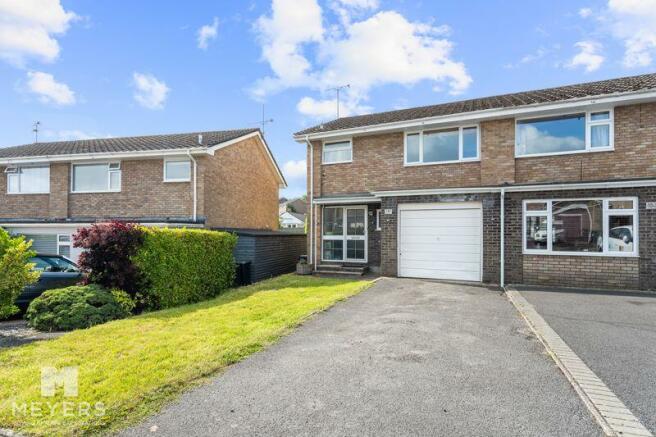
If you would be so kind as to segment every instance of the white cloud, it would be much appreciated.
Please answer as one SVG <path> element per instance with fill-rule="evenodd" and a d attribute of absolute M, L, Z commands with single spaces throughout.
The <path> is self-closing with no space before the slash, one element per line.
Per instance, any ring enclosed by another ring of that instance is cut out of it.
<path fill-rule="evenodd" d="M 574 44 L 580 51 L 565 65 L 570 68 L 584 67 L 586 72 L 591 72 L 596 70 L 601 66 L 605 59 L 599 52 L 603 47 L 598 43 L 593 41 L 581 41 Z"/>
<path fill-rule="evenodd" d="M 583 8 L 579 9 L 578 13 L 581 18 L 587 18 L 591 16 L 593 12 L 591 8 Z"/>
<path fill-rule="evenodd" d="M 164 109 L 164 104 L 170 91 L 165 82 L 158 80 L 154 75 L 135 72 L 133 75 L 133 85 L 136 90 L 134 94 L 134 99 L 142 106 L 149 109 Z"/>
<path fill-rule="evenodd" d="M 306 176 L 307 168 L 306 160 L 302 160 L 294 161 L 296 160 L 291 160 L 286 162 L 283 166 L 283 173 L 287 179 L 294 179 L 303 178 Z"/>
<path fill-rule="evenodd" d="M 15 65 L 22 66 L 27 58 L 36 58 L 46 62 L 54 61 L 58 57 L 60 50 L 59 44 L 54 36 L 65 34 L 71 22 L 77 18 L 74 12 L 65 11 L 59 0 L 0 0 L 0 58 L 5 60 Z"/>
<path fill-rule="evenodd" d="M 53 75 L 46 73 L 34 71 L 27 72 L 27 87 L 30 92 L 39 96 L 39 100 L 43 103 L 50 103 L 58 105 L 73 105 L 76 101 L 75 93 L 65 84 L 56 81 Z"/>
<path fill-rule="evenodd" d="M 201 27 L 198 31 L 198 48 L 205 50 L 209 47 L 209 42 L 217 38 L 218 32 L 218 24 L 219 26 L 218 18 L 215 17 L 211 25 L 205 25 Z"/>
<path fill-rule="evenodd" d="M 331 119 L 336 118 L 337 112 L 337 108 L 336 97 L 318 100 L 308 96 L 304 96 L 297 104 L 297 110 L 302 114 L 317 119 Z M 347 99 L 340 98 L 339 116 L 342 117 L 367 113 L 372 111 L 371 107 L 359 104 L 357 100 L 352 97 L 347 97 Z"/>
<path fill-rule="evenodd" d="M 396 11 L 379 11 L 367 18 L 352 21 L 351 16 L 325 28 L 322 9 L 315 0 L 273 0 L 271 15 L 258 18 L 256 28 L 262 48 L 263 59 L 268 62 L 274 75 L 258 80 L 252 91 L 255 98 L 263 98 L 272 93 L 292 87 L 307 88 L 322 93 L 322 99 L 318 100 L 308 97 L 301 100 L 297 106 L 304 114 L 327 114 L 331 95 L 326 94 L 326 90 L 337 85 L 350 84 L 350 89 L 344 92 L 344 110 L 358 113 L 372 88 L 388 84 L 399 84 L 410 86 L 427 79 L 435 85 L 447 83 L 451 94 L 459 94 L 466 90 L 472 81 L 464 64 L 452 59 L 453 43 L 445 37 L 448 27 L 409 21 Z M 377 2 L 364 0 L 336 1 L 331 6 L 369 10 L 378 6 Z"/>
<path fill-rule="evenodd" d="M 625 50 L 623 61 L 624 67 L 644 67 L 650 65 L 656 52 L 656 0 L 609 0 L 607 10 L 603 19 L 609 23 L 612 35 L 624 42 Z"/>

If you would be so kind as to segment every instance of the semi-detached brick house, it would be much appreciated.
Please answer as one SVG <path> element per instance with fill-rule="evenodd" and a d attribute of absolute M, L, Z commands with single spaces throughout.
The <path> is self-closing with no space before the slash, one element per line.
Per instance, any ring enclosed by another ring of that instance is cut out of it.
<path fill-rule="evenodd" d="M 33 240 L 35 249 L 43 253 L 57 253 L 77 259 L 80 250 L 72 247 L 71 236 L 79 228 L 95 222 L 117 219 L 151 225 L 182 226 L 215 228 L 278 229 L 278 190 L 287 184 L 259 129 L 236 130 L 31 144 L 0 149 L 0 225 L 15 234 L 24 234 Z"/>
<path fill-rule="evenodd" d="M 295 133 L 296 140 L 307 145 L 308 187 L 311 219 L 309 253 L 313 264 L 365 265 L 386 275 L 472 281 L 631 289 L 656 289 L 656 74 L 637 76 L 339 119 Z"/>

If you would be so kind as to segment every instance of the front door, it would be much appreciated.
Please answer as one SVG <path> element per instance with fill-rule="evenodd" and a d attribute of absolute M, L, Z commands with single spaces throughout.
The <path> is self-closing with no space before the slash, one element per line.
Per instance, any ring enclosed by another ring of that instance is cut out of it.
<path fill-rule="evenodd" d="M 359 262 L 367 262 L 367 206 L 341 206 L 339 207 L 324 207 L 323 212 L 322 235 L 322 261 L 328 261 Z"/>

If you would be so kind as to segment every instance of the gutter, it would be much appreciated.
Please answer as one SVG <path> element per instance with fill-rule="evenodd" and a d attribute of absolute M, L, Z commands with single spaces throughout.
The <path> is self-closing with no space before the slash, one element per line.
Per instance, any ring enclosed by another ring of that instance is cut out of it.
<path fill-rule="evenodd" d="M 193 157 L 191 153 L 191 148 L 186 152 L 193 163 L 193 189 L 192 187 L 193 195 L 193 212 L 192 216 L 195 223 L 197 219 L 197 160 Z"/>
<path fill-rule="evenodd" d="M 105 153 L 48 155 L 15 157 L 7 158 L 0 158 L 0 165 L 14 165 L 36 163 L 54 162 L 89 161 L 108 159 L 139 158 L 156 158 L 170 156 L 178 156 L 190 153 L 199 154 L 208 154 L 208 149 L 204 147 L 181 149 L 164 149 L 147 151 L 119 152 L 113 152 Z"/>

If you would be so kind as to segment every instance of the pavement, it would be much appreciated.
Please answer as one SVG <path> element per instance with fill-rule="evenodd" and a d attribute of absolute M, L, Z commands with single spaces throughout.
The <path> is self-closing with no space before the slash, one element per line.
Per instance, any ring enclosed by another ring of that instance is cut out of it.
<path fill-rule="evenodd" d="M 506 298 L 498 293 L 481 287 L 385 277 L 366 291 L 314 317 L 276 344 L 229 368 L 207 384 L 186 393 L 159 413 L 137 426 L 122 432 L 124 436 L 288 435 L 416 435 L 539 436 L 558 435 L 599 436 L 601 430 L 565 378 Z"/>
<path fill-rule="evenodd" d="M 25 320 L 9 320 L 0 322 L 0 348 L 20 346 L 34 341 L 45 340 L 55 338 L 64 334 L 63 332 L 55 332 L 51 333 L 41 332 L 29 327 Z"/>
<path fill-rule="evenodd" d="M 656 433 L 656 295 L 620 292 L 570 291 L 525 290 L 519 289 L 524 297 L 567 344 L 652 433 Z"/>

